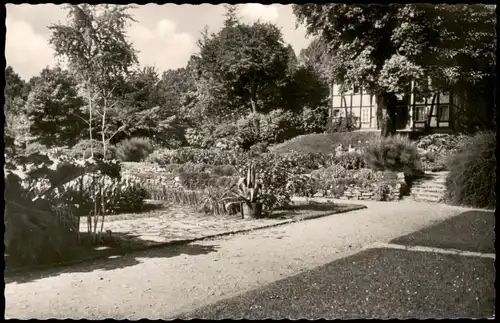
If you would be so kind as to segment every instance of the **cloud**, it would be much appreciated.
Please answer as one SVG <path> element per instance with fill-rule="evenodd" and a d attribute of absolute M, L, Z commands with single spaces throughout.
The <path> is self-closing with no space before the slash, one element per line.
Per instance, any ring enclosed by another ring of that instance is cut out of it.
<path fill-rule="evenodd" d="M 275 23 L 279 16 L 277 8 L 273 6 L 269 5 L 265 5 L 257 3 L 249 3 L 240 5 L 238 9 L 238 13 L 244 21 L 248 22 L 252 22 L 258 20 L 266 21 Z"/>
<path fill-rule="evenodd" d="M 48 39 L 34 31 L 31 25 L 27 21 L 6 17 L 6 40 L 5 55 L 7 65 L 13 66 L 14 71 L 27 81 L 32 76 L 38 74 L 41 70 L 47 66 L 52 66 L 55 62 L 53 50 L 48 43 Z"/>
<path fill-rule="evenodd" d="M 177 31 L 177 27 L 175 23 L 167 19 L 163 19 L 156 24 L 152 29 L 137 23 L 131 26 L 128 32 L 130 39 L 133 43 L 135 48 L 139 50 L 138 56 L 141 66 L 148 65 L 154 65 L 161 71 L 165 71 L 169 69 L 184 67 L 192 54 L 196 51 L 196 42 L 194 38 L 191 34 Z"/>

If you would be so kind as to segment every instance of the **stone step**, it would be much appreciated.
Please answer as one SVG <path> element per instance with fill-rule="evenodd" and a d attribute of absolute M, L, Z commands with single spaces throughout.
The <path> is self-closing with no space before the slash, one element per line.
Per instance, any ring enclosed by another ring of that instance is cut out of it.
<path fill-rule="evenodd" d="M 445 190 L 446 186 L 445 185 L 429 184 L 422 184 L 420 185 L 412 185 L 412 188 L 440 188 L 444 188 Z"/>
<path fill-rule="evenodd" d="M 422 202 L 439 203 L 443 201 L 441 199 L 437 199 L 421 198 L 414 198 L 413 200 L 417 202 Z"/>
<path fill-rule="evenodd" d="M 440 192 L 435 192 L 422 191 L 418 192 L 411 192 L 410 195 L 415 196 L 444 196 L 444 194 Z"/>
<path fill-rule="evenodd" d="M 440 199 L 444 198 L 444 195 L 440 194 L 411 194 L 408 196 L 411 196 L 413 198 L 427 198 L 436 199 Z"/>
<path fill-rule="evenodd" d="M 439 189 L 419 188 L 412 188 L 411 191 L 413 193 L 432 193 L 443 194 L 447 191 L 444 189 Z"/>

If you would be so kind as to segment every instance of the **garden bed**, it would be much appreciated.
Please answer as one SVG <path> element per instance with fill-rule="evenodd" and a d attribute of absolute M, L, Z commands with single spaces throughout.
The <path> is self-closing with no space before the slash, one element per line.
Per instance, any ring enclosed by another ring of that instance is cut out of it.
<path fill-rule="evenodd" d="M 88 234 L 82 232 L 82 244 L 76 244 L 67 250 L 63 258 L 55 259 L 48 259 L 35 265 L 27 266 L 13 261 L 6 255 L 6 273 L 35 270 L 40 267 L 51 267 L 63 265 L 69 265 L 93 259 L 102 259 L 149 248 L 190 242 L 203 239 L 250 231 L 304 220 L 362 209 L 364 205 L 323 203 L 313 202 L 297 202 L 295 205 L 273 212 L 272 217 L 263 219 L 242 219 L 237 216 L 215 217 L 192 211 L 185 207 L 177 207 L 171 206 L 164 209 L 150 212 L 149 217 L 105 222 L 103 238 L 99 246 L 89 244 Z M 183 217 L 179 217 L 180 210 L 184 212 Z"/>

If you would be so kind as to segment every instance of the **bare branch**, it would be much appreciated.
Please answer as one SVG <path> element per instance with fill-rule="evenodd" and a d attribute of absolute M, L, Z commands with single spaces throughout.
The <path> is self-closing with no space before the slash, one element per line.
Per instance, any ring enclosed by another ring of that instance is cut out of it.
<path fill-rule="evenodd" d="M 77 117 L 83 121 L 88 125 L 89 125 L 89 122 L 85 119 L 78 115 L 73 112 L 71 112 L 71 114 Z"/>

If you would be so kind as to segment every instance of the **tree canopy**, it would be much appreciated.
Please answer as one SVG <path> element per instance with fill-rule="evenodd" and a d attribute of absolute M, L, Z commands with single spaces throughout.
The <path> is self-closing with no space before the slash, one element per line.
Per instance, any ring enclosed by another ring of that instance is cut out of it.
<path fill-rule="evenodd" d="M 229 102 L 233 104 L 233 109 L 241 107 L 245 110 L 249 108 L 255 113 L 265 109 L 264 102 L 266 101 L 265 92 L 281 85 L 285 82 L 290 61 L 290 50 L 283 41 L 281 32 L 274 24 L 258 22 L 251 24 L 245 24 L 238 21 L 234 12 L 229 12 L 223 28 L 217 33 L 204 33 L 199 43 L 200 52 L 196 59 L 196 65 L 200 75 L 216 85 L 210 90 L 218 95 L 224 94 Z"/>
<path fill-rule="evenodd" d="M 52 69 L 46 67 L 37 78 L 26 102 L 25 111 L 30 121 L 30 133 L 37 138 L 40 143 L 49 147 L 53 146 L 70 145 L 75 144 L 78 140 L 83 138 L 84 131 L 87 126 L 86 115 L 83 110 L 85 105 L 84 99 L 78 95 L 77 88 L 77 83 L 69 72 L 56 67 Z"/>
<path fill-rule="evenodd" d="M 326 4 L 309 4 L 305 5 L 294 5 L 294 12 L 299 21 L 306 24 L 308 32 L 321 37 L 334 58 L 329 68 L 333 79 L 342 84 L 342 90 L 362 85 L 378 97 L 377 103 L 382 111 L 387 111 L 385 115 L 388 127 L 383 126 L 383 133 L 388 134 L 396 130 L 390 126 L 394 103 L 393 96 L 408 90 L 411 81 L 415 82 L 415 90 L 417 94 L 425 95 L 440 90 L 448 90 L 481 80 L 494 69 L 496 44 L 495 39 L 495 14 L 491 6 L 479 4 L 462 4 L 456 5 L 436 4 Z"/>

